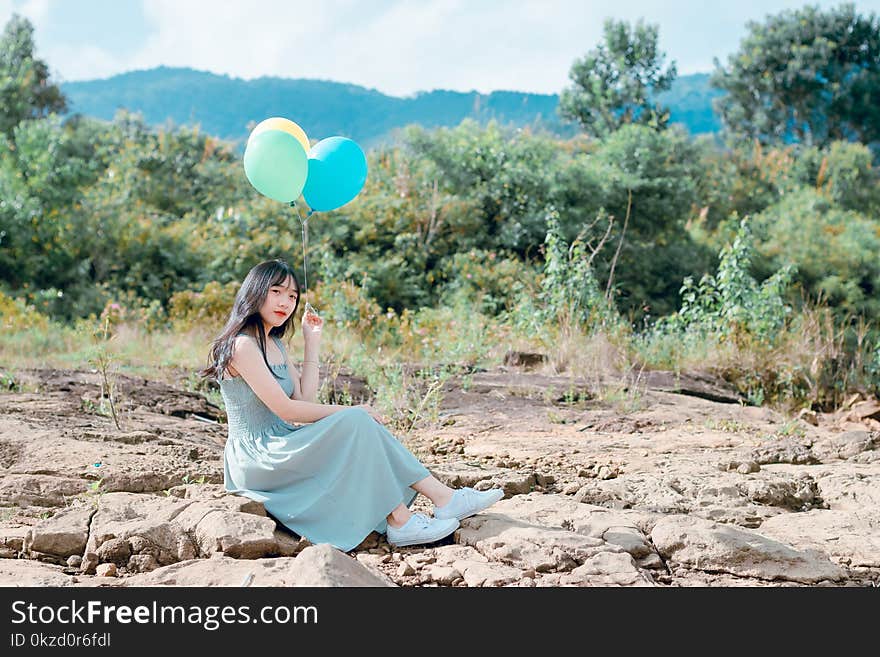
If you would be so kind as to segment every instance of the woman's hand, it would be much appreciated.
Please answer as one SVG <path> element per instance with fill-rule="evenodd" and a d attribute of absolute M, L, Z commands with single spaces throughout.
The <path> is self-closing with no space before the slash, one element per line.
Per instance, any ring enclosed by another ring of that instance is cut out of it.
<path fill-rule="evenodd" d="M 368 404 L 360 404 L 356 406 L 364 410 L 377 422 L 384 425 L 388 420 L 388 418 Z"/>
<path fill-rule="evenodd" d="M 304 341 L 311 343 L 319 342 L 322 335 L 323 320 L 308 304 L 302 316 L 302 328 Z"/>

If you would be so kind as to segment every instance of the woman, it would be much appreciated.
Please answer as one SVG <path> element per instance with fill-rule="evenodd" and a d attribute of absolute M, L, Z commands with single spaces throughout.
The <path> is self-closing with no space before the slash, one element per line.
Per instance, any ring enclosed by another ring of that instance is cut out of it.
<path fill-rule="evenodd" d="M 482 492 L 469 488 L 453 490 L 436 479 L 381 423 L 382 417 L 368 405 L 350 406 L 316 403 L 322 319 L 307 312 L 302 319 L 304 354 L 301 373 L 292 367 L 281 339 L 291 329 L 299 303 L 299 284 L 293 269 L 280 259 L 259 263 L 248 273 L 236 295 L 231 314 L 219 336 L 212 343 L 208 365 L 200 374 L 218 379 L 228 418 L 228 434 L 224 454 L 225 489 L 261 502 L 270 514 L 294 532 L 314 543 L 329 543 L 346 552 L 358 546 L 371 531 L 386 533 L 389 543 L 402 546 L 435 542 L 455 532 L 460 520 L 478 513 L 503 497 L 500 488 Z M 408 510 L 418 492 L 434 502 L 434 518 Z"/>

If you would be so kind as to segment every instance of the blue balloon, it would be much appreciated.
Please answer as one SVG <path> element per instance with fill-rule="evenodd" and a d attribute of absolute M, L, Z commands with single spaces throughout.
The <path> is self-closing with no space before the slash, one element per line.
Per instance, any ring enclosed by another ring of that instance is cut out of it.
<path fill-rule="evenodd" d="M 327 211 L 337 209 L 354 199 L 364 186 L 367 176 L 367 163 L 365 155 L 357 143 L 347 138 L 335 136 L 320 141 L 310 149 L 308 161 L 308 175 L 302 195 L 312 211 Z"/>

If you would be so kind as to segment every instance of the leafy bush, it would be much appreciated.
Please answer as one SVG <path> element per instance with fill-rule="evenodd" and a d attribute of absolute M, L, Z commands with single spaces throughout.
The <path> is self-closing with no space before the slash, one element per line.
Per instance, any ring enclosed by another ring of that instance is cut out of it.
<path fill-rule="evenodd" d="M 824 148 L 810 147 L 801 150 L 791 165 L 792 177 L 802 185 L 816 190 L 842 209 L 866 213 L 876 210 L 880 200 L 877 171 L 873 167 L 873 156 L 871 150 L 864 144 L 836 141 Z"/>
<path fill-rule="evenodd" d="M 0 292 L 0 326 L 4 331 L 17 332 L 33 329 L 46 330 L 50 319 L 38 311 L 34 306 L 19 298 L 12 298 Z"/>
<path fill-rule="evenodd" d="M 438 277 L 447 282 L 441 286 L 440 303 L 445 305 L 448 299 L 455 294 L 460 294 L 473 301 L 473 305 L 488 315 L 498 315 L 501 311 L 510 309 L 516 301 L 514 290 L 517 282 L 533 275 L 527 266 L 518 259 L 497 251 L 473 248 L 465 252 L 457 253 L 445 259 L 439 270 Z"/>
<path fill-rule="evenodd" d="M 365 334 L 374 329 L 383 313 L 378 304 L 369 297 L 363 286 L 359 286 L 348 280 L 343 279 L 332 283 L 323 282 L 314 289 L 314 298 L 310 301 L 323 315 L 325 319 L 336 323 L 347 330 L 360 334 Z"/>
<path fill-rule="evenodd" d="M 784 196 L 781 200 L 755 217 L 753 223 L 758 251 L 763 258 L 757 261 L 761 274 L 771 271 L 790 261 L 797 267 L 797 280 L 811 299 L 823 301 L 836 310 L 840 317 L 850 314 L 858 314 L 873 322 L 880 318 L 880 298 L 876 295 L 880 287 L 880 222 L 865 215 L 841 208 L 823 194 L 812 189 L 803 188 L 798 191 Z"/>
<path fill-rule="evenodd" d="M 200 291 L 185 291 L 176 293 L 171 297 L 167 320 L 180 330 L 186 330 L 196 326 L 212 326 L 219 329 L 228 317 L 231 310 L 234 298 L 240 283 L 232 282 L 222 285 L 216 282 L 210 282 Z"/>
<path fill-rule="evenodd" d="M 546 246 L 544 270 L 539 283 L 540 289 L 534 311 L 530 312 L 527 304 L 522 304 L 522 310 L 530 314 L 526 321 L 540 324 L 555 323 L 565 327 L 576 325 L 588 331 L 614 322 L 617 316 L 612 304 L 607 301 L 600 289 L 592 268 L 592 253 L 588 253 L 587 245 L 579 238 L 569 245 L 561 237 L 559 214 L 554 208 L 549 208 L 546 217 L 547 229 L 545 242 Z M 522 311 L 517 317 L 524 319 Z"/>
<path fill-rule="evenodd" d="M 755 253 L 749 222 L 742 220 L 734 242 L 723 249 L 717 275 L 704 277 L 698 285 L 687 279 L 682 287 L 682 309 L 674 315 L 657 320 L 652 329 L 635 340 L 643 356 L 650 363 L 681 368 L 694 366 L 711 368 L 733 383 L 754 404 L 772 403 L 792 409 L 808 406 L 829 410 L 839 406 L 848 391 L 878 389 L 875 336 L 864 322 L 839 322 L 830 308 L 807 304 L 795 315 L 786 300 L 786 291 L 797 270 L 794 265 L 783 266 L 760 285 L 748 270 Z"/>
<path fill-rule="evenodd" d="M 725 246 L 720 255 L 720 261 L 716 275 L 704 275 L 696 285 L 691 278 L 685 279 L 680 291 L 682 303 L 679 311 L 658 321 L 657 326 L 658 331 L 691 332 L 714 335 L 720 340 L 732 340 L 737 343 L 750 338 L 770 344 L 778 334 L 792 310 L 783 298 L 797 268 L 788 264 L 760 284 L 754 279 L 749 270 L 754 256 L 754 244 L 748 221 L 744 219 L 740 223 L 739 230 L 732 244 Z"/>

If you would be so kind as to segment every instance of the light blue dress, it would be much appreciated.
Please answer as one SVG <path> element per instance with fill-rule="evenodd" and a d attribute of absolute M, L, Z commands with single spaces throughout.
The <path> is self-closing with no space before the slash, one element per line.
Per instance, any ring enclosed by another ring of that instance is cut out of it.
<path fill-rule="evenodd" d="M 220 380 L 220 387 L 228 418 L 228 434 L 224 454 L 225 490 L 262 502 L 271 515 L 290 529 L 313 543 L 329 543 L 344 551 L 354 549 L 372 531 L 386 533 L 386 516 L 401 503 L 410 506 L 417 493 L 410 486 L 430 475 L 429 471 L 386 429 L 362 409 L 351 407 L 310 424 L 294 425 L 284 421 L 264 404 L 241 377 Z M 294 384 L 285 364 L 270 365 L 286 395 L 291 396 Z M 273 336 L 282 353 L 286 353 L 280 340 Z"/>

